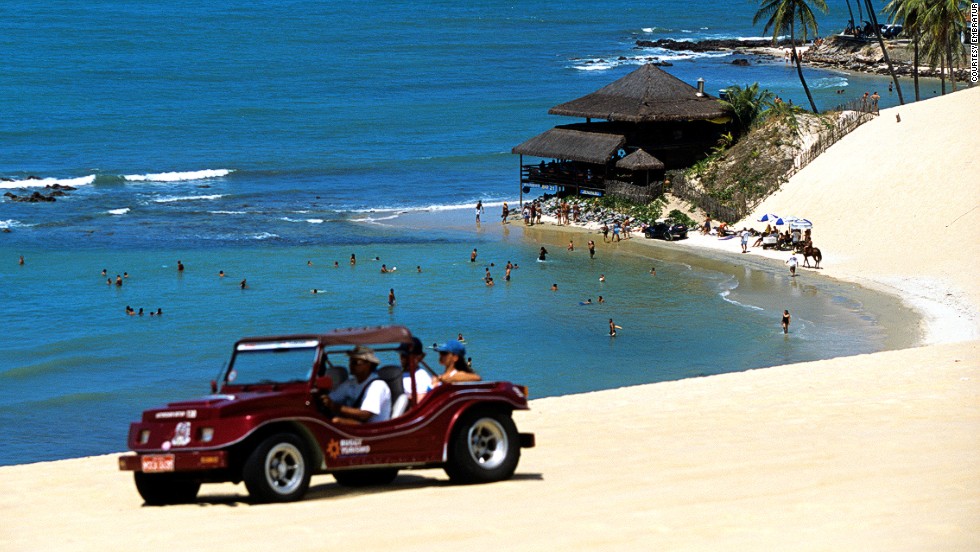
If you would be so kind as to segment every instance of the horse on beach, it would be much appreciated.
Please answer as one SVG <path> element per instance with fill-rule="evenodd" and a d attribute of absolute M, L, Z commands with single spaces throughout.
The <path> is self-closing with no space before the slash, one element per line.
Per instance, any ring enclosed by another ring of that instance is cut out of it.
<path fill-rule="evenodd" d="M 820 249 L 812 246 L 813 245 L 806 245 L 803 250 L 804 260 L 803 267 L 810 267 L 809 260 L 810 256 L 814 258 L 814 264 L 813 268 L 819 269 L 821 267 L 819 265 L 822 259 L 822 254 Z"/>

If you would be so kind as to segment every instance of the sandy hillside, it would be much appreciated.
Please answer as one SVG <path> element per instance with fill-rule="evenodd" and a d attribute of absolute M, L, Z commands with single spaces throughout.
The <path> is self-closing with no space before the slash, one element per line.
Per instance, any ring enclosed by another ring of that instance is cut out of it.
<path fill-rule="evenodd" d="M 974 236 L 980 224 L 980 158 L 976 138 L 980 123 L 980 87 L 880 112 L 881 116 L 857 128 L 802 170 L 736 227 L 748 226 L 763 227 L 757 220 L 766 212 L 803 217 L 814 222 L 813 244 L 822 250 L 827 274 L 862 281 L 923 304 L 933 318 L 949 314 L 947 324 L 970 324 L 969 318 L 980 309 L 980 280 L 974 273 L 980 253 L 980 242 Z"/>

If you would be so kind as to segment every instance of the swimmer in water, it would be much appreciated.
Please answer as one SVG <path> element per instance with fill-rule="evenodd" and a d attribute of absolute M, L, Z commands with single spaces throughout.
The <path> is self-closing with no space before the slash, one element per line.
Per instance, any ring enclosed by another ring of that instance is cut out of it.
<path fill-rule="evenodd" d="M 350 265 L 352 266 L 356 265 L 356 257 L 354 253 L 352 253 L 350 259 Z"/>

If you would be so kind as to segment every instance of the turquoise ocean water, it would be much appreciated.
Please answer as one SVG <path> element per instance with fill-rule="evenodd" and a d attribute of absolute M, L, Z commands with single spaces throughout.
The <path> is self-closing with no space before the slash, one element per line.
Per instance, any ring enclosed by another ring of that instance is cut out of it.
<path fill-rule="evenodd" d="M 780 271 L 662 253 L 622 251 L 614 262 L 611 245 L 589 262 L 582 242 L 573 254 L 554 236 L 488 224 L 479 229 L 451 208 L 485 201 L 492 221 L 501 201 L 517 199 L 517 160 L 510 147 L 567 119 L 547 115 L 548 108 L 601 87 L 637 67 L 640 57 L 658 55 L 674 61 L 669 71 L 688 83 L 704 77 L 710 91 L 754 81 L 802 104 L 796 73 L 781 62 L 734 68 L 730 57 L 635 50 L 637 38 L 759 37 L 763 30 L 752 26 L 753 3 L 630 1 L 509 3 L 272 1 L 39 3 L 11 0 L 0 5 L 0 177 L 3 190 L 22 195 L 54 182 L 78 187 L 56 203 L 1 203 L 0 269 L 0 466 L 121 450 L 129 422 L 146 406 L 205 393 L 237 337 L 402 322 L 430 343 L 465 333 L 477 368 L 488 376 L 528 383 L 535 396 L 554 395 L 880 350 L 906 330 L 887 327 L 879 303 L 853 287 L 824 282 L 792 282 Z M 807 71 L 821 108 L 841 101 L 834 90 L 845 88 L 850 98 L 888 85 L 882 78 Z M 832 14 L 820 17 L 825 33 L 841 29 L 846 19 L 843 2 L 831 2 Z M 778 331 L 781 308 L 794 311 L 793 334 L 787 339 Z M 164 310 L 164 317 L 126 317 L 125 306 Z M 102 272 L 130 275 L 121 288 L 106 285 Z M 501 266 L 509 259 L 522 265 L 507 286 Z M 626 329 L 613 341 L 604 332 L 609 316 Z M 533 262 L 542 242 L 554 253 L 547 263 Z M 489 262 L 498 286 L 485 288 L 481 279 Z M 577 302 L 603 294 L 609 303 L 582 308 Z M 400 268 L 395 274 L 380 275 L 380 262 Z M 394 287 L 399 303 L 390 310 L 385 298 Z M 467 262 L 473 246 L 480 250 L 479 263 Z M 362 260 L 352 269 L 346 262 L 352 252 Z M 188 267 L 183 276 L 175 274 L 178 258 Z"/>

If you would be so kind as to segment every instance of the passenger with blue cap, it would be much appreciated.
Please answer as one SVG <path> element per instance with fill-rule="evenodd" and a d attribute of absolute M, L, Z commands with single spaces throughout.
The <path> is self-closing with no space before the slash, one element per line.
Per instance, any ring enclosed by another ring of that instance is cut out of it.
<path fill-rule="evenodd" d="M 439 362 L 445 369 L 444 373 L 433 378 L 433 386 L 442 383 L 455 383 L 479 381 L 483 378 L 476 374 L 466 361 L 466 350 L 464 345 L 458 340 L 451 340 L 435 348 L 439 354 Z"/>

